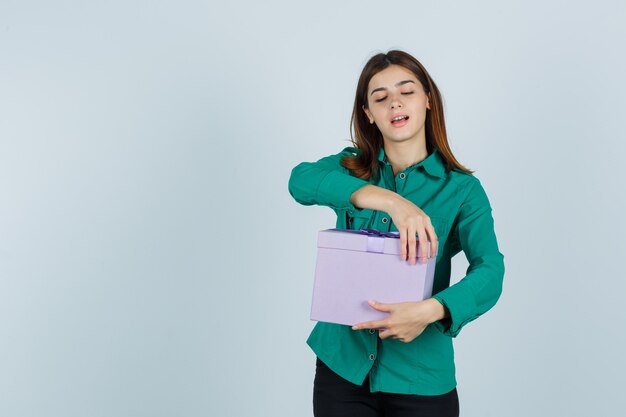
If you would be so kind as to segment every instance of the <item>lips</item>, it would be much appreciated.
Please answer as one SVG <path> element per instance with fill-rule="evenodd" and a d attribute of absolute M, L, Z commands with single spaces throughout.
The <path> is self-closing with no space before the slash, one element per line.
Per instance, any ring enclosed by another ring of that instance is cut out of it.
<path fill-rule="evenodd" d="M 390 122 L 392 126 L 399 127 L 404 126 L 407 122 L 409 118 L 409 116 L 405 114 L 398 114 L 393 116 Z"/>

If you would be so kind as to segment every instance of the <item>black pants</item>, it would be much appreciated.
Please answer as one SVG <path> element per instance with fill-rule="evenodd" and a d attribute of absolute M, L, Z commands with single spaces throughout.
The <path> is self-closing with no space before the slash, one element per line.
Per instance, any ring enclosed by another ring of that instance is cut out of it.
<path fill-rule="evenodd" d="M 344 379 L 335 373 L 317 357 L 313 396 L 314 417 L 455 417 L 459 417 L 459 402 L 456 388 L 444 395 L 429 396 L 380 392 L 369 392 L 369 375 L 365 380 L 363 385 L 359 386 Z"/>

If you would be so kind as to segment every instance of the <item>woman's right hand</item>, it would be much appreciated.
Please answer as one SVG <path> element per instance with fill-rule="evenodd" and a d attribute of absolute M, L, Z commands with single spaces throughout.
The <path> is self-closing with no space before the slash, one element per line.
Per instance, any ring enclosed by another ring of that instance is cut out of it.
<path fill-rule="evenodd" d="M 436 257 L 437 253 L 438 238 L 428 216 L 417 206 L 409 200 L 390 190 L 370 184 L 360 188 L 351 195 L 350 202 L 358 207 L 388 212 L 400 234 L 401 256 L 403 260 L 409 260 L 410 264 L 416 264 L 416 256 L 426 264 L 428 257 L 428 245 L 417 245 L 416 233 L 420 242 L 427 242 L 430 238 L 430 252 L 432 257 Z"/>
<path fill-rule="evenodd" d="M 428 261 L 428 245 L 420 243 L 430 241 L 430 251 L 431 257 L 436 257 L 438 248 L 438 238 L 428 215 L 408 199 L 396 194 L 397 197 L 393 199 L 390 208 L 388 212 L 400 234 L 401 256 L 403 260 L 407 260 L 407 254 L 410 265 L 416 264 L 416 254 L 423 264 Z M 417 245 L 416 235 L 418 236 L 420 244 Z"/>

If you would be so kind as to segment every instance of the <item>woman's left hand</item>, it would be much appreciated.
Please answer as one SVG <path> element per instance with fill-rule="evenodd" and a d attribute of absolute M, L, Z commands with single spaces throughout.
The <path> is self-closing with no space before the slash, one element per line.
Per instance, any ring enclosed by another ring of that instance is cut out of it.
<path fill-rule="evenodd" d="M 420 335 L 428 325 L 445 317 L 446 313 L 445 308 L 436 299 L 430 298 L 426 300 L 418 302 L 407 302 L 392 304 L 379 303 L 372 300 L 368 301 L 369 305 L 376 310 L 391 313 L 388 317 L 382 320 L 359 323 L 351 327 L 353 330 L 368 329 L 379 329 L 379 336 L 381 339 L 392 338 L 408 343 Z"/>

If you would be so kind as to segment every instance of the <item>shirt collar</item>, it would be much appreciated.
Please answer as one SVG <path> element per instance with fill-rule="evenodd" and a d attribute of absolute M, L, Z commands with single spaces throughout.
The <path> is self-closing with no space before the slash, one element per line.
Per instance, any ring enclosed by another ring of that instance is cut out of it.
<path fill-rule="evenodd" d="M 423 165 L 423 169 L 429 174 L 436 177 L 441 178 L 445 178 L 445 164 L 438 150 L 434 148 L 430 155 L 428 155 L 425 159 L 414 165 L 409 168 L 416 168 Z M 384 151 L 384 147 L 381 147 L 379 153 L 378 160 L 382 162 L 387 162 L 387 158 Z"/>

